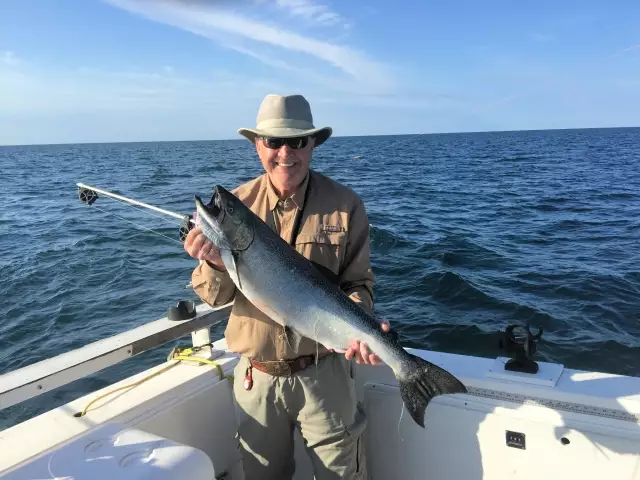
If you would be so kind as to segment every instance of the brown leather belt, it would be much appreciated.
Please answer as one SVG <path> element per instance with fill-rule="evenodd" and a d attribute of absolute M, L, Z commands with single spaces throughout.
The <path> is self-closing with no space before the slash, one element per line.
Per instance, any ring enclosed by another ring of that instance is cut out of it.
<path fill-rule="evenodd" d="M 249 358 L 250 365 L 257 370 L 274 376 L 290 376 L 302 370 L 315 363 L 316 355 L 307 355 L 305 356 L 301 356 L 294 359 L 287 360 L 271 361 L 260 362 Z M 333 352 L 328 352 L 319 355 L 318 359 L 322 358 Z"/>

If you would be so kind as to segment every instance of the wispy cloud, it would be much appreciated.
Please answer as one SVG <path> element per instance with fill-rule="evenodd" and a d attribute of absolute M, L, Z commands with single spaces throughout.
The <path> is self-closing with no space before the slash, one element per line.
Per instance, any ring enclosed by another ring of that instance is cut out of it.
<path fill-rule="evenodd" d="M 96 113 L 110 111 L 125 114 L 132 111 L 180 111 L 197 106 L 201 108 L 213 105 L 227 104 L 232 99 L 239 102 L 249 99 L 254 100 L 261 97 L 266 89 L 277 89 L 281 87 L 277 82 L 262 78 L 246 78 L 224 71 L 215 71 L 208 75 L 195 77 L 179 73 L 165 65 L 154 70 L 133 70 L 109 71 L 93 67 L 81 67 L 71 71 L 58 71 L 42 70 L 36 67 L 8 70 L 0 77 L 0 103 L 4 114 L 64 114 L 72 112 Z"/>
<path fill-rule="evenodd" d="M 325 93 L 356 95 L 368 98 L 379 95 L 379 90 L 374 83 L 373 87 L 360 82 L 346 82 L 342 79 L 323 74 L 316 72 L 312 69 L 295 66 L 288 62 L 267 53 L 263 53 L 235 44 L 225 44 L 226 47 L 253 58 L 260 62 L 273 68 L 277 68 L 283 71 L 292 72 L 298 77 L 311 83 L 304 88 L 308 91 L 316 91 L 312 85 L 319 86 Z"/>
<path fill-rule="evenodd" d="M 619 49 L 614 52 L 610 53 L 612 57 L 625 58 L 629 53 L 630 52 L 635 52 L 639 50 L 640 50 L 640 44 L 636 44 L 623 48 Z"/>
<path fill-rule="evenodd" d="M 154 21 L 173 26 L 207 38 L 226 46 L 233 45 L 236 51 L 255 57 L 253 46 L 281 49 L 298 54 L 297 61 L 303 64 L 299 68 L 306 68 L 318 60 L 346 75 L 348 80 L 355 81 L 372 90 L 382 93 L 390 91 L 394 84 L 389 68 L 371 58 L 363 52 L 349 46 L 335 44 L 282 28 L 271 22 L 254 20 L 249 15 L 241 15 L 225 8 L 225 3 L 212 2 L 208 4 L 175 0 L 104 0 L 111 4 Z M 340 17 L 323 5 L 313 3 L 309 0 L 278 0 L 282 9 L 287 3 L 293 15 L 310 17 L 323 22 L 335 22 Z M 261 7 L 262 2 L 258 2 L 254 7 Z"/>
<path fill-rule="evenodd" d="M 25 63 L 18 68 L 9 68 L 0 64 L 0 145 L 9 144 L 75 142 L 179 140 L 218 138 L 239 138 L 235 130 L 240 126 L 251 125 L 256 107 L 266 92 L 291 90 L 290 84 L 255 75 L 247 76 L 220 69 L 194 74 L 175 68 L 171 70 L 160 64 L 153 68 L 128 68 L 123 66 L 122 70 L 111 70 L 92 65 L 52 70 L 49 66 Z"/>
<path fill-rule="evenodd" d="M 1 64 L 10 65 L 14 65 L 19 63 L 19 60 L 14 51 L 0 51 L 0 62 Z"/>
<path fill-rule="evenodd" d="M 260 62 L 268 66 L 289 71 L 293 71 L 301 74 L 306 71 L 302 68 L 298 68 L 283 60 L 270 57 L 269 55 L 263 54 L 248 48 L 232 43 L 223 43 L 224 46 L 244 55 L 251 57 Z"/>
<path fill-rule="evenodd" d="M 289 13 L 289 15 L 296 17 L 301 17 L 308 20 L 311 20 L 321 25 L 325 25 L 330 26 L 339 24 L 346 28 L 348 25 L 340 15 L 333 11 L 326 5 L 310 0 L 276 0 L 276 5 Z"/>

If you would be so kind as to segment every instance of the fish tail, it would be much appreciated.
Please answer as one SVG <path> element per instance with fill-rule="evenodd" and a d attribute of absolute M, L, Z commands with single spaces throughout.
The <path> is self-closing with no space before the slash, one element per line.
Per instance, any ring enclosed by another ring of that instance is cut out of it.
<path fill-rule="evenodd" d="M 414 355 L 409 355 L 400 373 L 396 375 L 399 385 L 401 397 L 407 410 L 416 423 L 424 428 L 424 420 L 426 408 L 431 400 L 437 395 L 463 393 L 468 393 L 463 383 L 450 373 L 434 364 Z"/>

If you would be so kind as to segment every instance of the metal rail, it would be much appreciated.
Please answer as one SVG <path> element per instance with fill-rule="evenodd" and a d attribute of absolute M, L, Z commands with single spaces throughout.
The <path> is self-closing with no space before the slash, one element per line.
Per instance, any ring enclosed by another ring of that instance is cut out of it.
<path fill-rule="evenodd" d="M 197 306 L 197 315 L 190 320 L 176 321 L 170 320 L 166 317 L 105 339 L 94 342 L 85 346 L 7 373 L 0 376 L 0 410 L 22 402 L 121 362 L 129 358 L 192 333 L 192 340 L 208 338 L 209 327 L 228 319 L 231 309 L 232 303 L 213 308 L 204 303 Z"/>

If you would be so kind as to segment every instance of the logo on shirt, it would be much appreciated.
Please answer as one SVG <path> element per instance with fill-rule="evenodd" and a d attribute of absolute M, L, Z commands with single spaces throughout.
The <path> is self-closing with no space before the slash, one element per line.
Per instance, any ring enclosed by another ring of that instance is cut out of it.
<path fill-rule="evenodd" d="M 342 227 L 338 225 L 320 225 L 320 230 L 324 232 L 330 233 L 334 233 L 341 232 L 343 231 Z"/>

